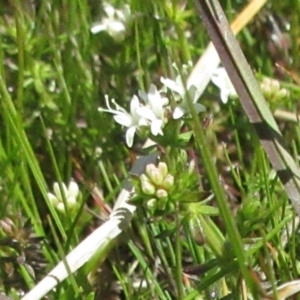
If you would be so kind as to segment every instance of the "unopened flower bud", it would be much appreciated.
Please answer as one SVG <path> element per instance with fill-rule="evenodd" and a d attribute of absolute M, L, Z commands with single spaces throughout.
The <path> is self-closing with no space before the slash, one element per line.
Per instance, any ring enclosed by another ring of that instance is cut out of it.
<path fill-rule="evenodd" d="M 160 171 L 160 172 L 164 178 L 168 173 L 168 169 L 167 164 L 163 162 L 159 162 L 158 167 L 158 168 Z"/>
<path fill-rule="evenodd" d="M 68 191 L 66 185 L 63 183 L 61 183 L 61 186 L 60 186 L 58 182 L 56 182 L 53 184 L 53 188 L 55 196 L 60 200 L 62 200 L 63 197 L 61 192 L 61 188 L 62 188 L 62 190 L 65 196 L 66 195 L 68 194 Z"/>
<path fill-rule="evenodd" d="M 77 206 L 77 202 L 76 198 L 71 196 L 72 197 L 68 197 L 67 202 L 68 200 L 67 204 L 70 209 L 72 209 L 76 207 Z"/>
<path fill-rule="evenodd" d="M 163 188 L 167 190 L 174 186 L 174 176 L 170 175 L 172 174 L 167 174 L 163 181 L 161 185 Z"/>
<path fill-rule="evenodd" d="M 72 197 L 75 198 L 75 202 L 76 201 L 76 197 L 77 199 L 79 193 L 79 189 L 78 184 L 74 181 L 70 181 L 70 183 L 69 183 L 67 191 L 68 191 L 68 197 Z"/>
<path fill-rule="evenodd" d="M 58 198 L 54 195 L 51 193 L 47 193 L 47 197 L 53 206 L 56 206 L 59 202 Z"/>
<path fill-rule="evenodd" d="M 156 197 L 159 199 L 163 199 L 168 197 L 168 194 L 166 190 L 162 189 L 158 189 L 156 192 Z"/>
<path fill-rule="evenodd" d="M 154 195 L 155 191 L 156 190 L 154 185 L 150 182 L 146 175 L 142 174 L 141 177 L 141 188 L 144 194 L 149 195 Z"/>
<path fill-rule="evenodd" d="M 160 170 L 153 164 L 150 164 L 146 166 L 146 172 L 150 179 L 154 184 L 159 185 L 162 183 L 164 177 Z"/>
<path fill-rule="evenodd" d="M 264 77 L 262 82 L 261 83 L 261 88 L 266 98 L 271 101 L 273 100 L 282 99 L 287 97 L 291 94 L 290 93 L 287 89 L 283 88 L 280 86 L 280 82 L 278 80 L 266 77 Z"/>
<path fill-rule="evenodd" d="M 57 204 L 56 207 L 57 210 L 62 213 L 65 213 L 65 208 L 64 203 L 61 202 Z"/>
<path fill-rule="evenodd" d="M 151 182 L 147 175 L 143 174 L 140 176 L 140 180 L 141 184 L 145 183 L 148 182 L 146 183 L 151 183 Z"/>
<path fill-rule="evenodd" d="M 149 200 L 148 200 L 146 204 L 148 209 L 155 210 L 157 207 L 157 199 L 153 198 Z"/>

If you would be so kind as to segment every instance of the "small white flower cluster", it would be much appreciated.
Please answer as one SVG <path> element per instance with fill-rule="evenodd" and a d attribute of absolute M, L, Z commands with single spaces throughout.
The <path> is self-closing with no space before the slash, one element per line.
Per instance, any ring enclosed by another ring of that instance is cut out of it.
<path fill-rule="evenodd" d="M 78 207 L 79 188 L 76 182 L 72 181 L 68 184 L 68 189 L 64 183 L 61 183 L 61 185 L 68 209 L 71 211 Z M 59 211 L 63 213 L 66 211 L 63 199 L 63 196 L 58 182 L 53 183 L 53 189 L 54 193 L 47 193 L 47 196 L 49 200 L 55 208 Z"/>
<path fill-rule="evenodd" d="M 131 22 L 132 18 L 130 8 L 127 4 L 121 9 L 116 9 L 111 5 L 106 2 L 103 6 L 106 17 L 102 18 L 102 20 L 92 25 L 91 30 L 92 34 L 96 34 L 100 32 L 105 31 L 113 38 L 115 42 L 122 42 L 125 38 L 128 27 Z"/>
<path fill-rule="evenodd" d="M 137 92 L 139 96 L 134 95 L 131 100 L 130 105 L 130 113 L 123 108 L 116 104 L 114 99 L 110 100 L 115 106 L 116 109 L 112 109 L 110 105 L 108 96 L 105 94 L 107 109 L 99 108 L 97 110 L 107 112 L 114 114 L 115 121 L 123 126 L 127 127 L 126 136 L 126 142 L 129 147 L 132 147 L 135 133 L 142 130 L 144 128 L 150 127 L 150 130 L 153 136 L 164 135 L 162 130 L 167 121 L 170 110 L 169 101 L 165 96 L 166 89 L 170 89 L 173 94 L 176 105 L 173 111 L 173 119 L 179 119 L 187 112 L 187 100 L 189 96 L 197 112 L 205 111 L 205 107 L 202 105 L 194 102 L 197 100 L 196 95 L 196 88 L 192 86 L 186 90 L 183 84 L 179 77 L 174 81 L 162 77 L 160 81 L 164 84 L 164 88 L 159 91 L 155 85 L 151 84 L 148 93 L 141 91 Z M 138 101 L 140 97 L 142 102 Z"/>
<path fill-rule="evenodd" d="M 127 127 L 126 136 L 126 142 L 129 147 L 132 147 L 133 143 L 134 136 L 136 132 L 144 127 L 149 127 L 150 125 L 151 132 L 154 136 L 163 135 L 162 129 L 164 125 L 165 111 L 165 107 L 168 103 L 168 99 L 162 96 L 160 92 L 157 90 L 156 86 L 152 84 L 147 94 L 143 92 L 139 91 L 139 95 L 143 102 L 142 104 L 136 95 L 133 96 L 130 103 L 130 113 L 123 108 L 116 104 L 113 98 L 111 102 L 115 105 L 116 109 L 112 109 L 109 103 L 109 99 L 107 95 L 105 96 L 106 104 L 108 109 L 98 108 L 99 112 L 100 111 L 108 112 L 114 114 L 115 121 L 123 126 Z"/>

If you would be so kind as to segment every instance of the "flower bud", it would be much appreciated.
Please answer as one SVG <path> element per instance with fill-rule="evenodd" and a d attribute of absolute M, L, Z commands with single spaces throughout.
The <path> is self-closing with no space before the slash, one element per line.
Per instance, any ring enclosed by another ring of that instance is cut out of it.
<path fill-rule="evenodd" d="M 168 173 L 168 168 L 166 164 L 167 163 L 161 162 L 159 162 L 158 167 L 159 170 L 163 177 L 165 177 Z"/>
<path fill-rule="evenodd" d="M 283 88 L 280 86 L 280 82 L 278 80 L 266 77 L 264 77 L 263 80 L 260 85 L 263 93 L 266 98 L 271 101 L 274 100 L 283 99 L 289 96 L 291 94 L 290 93 L 287 89 Z"/>
<path fill-rule="evenodd" d="M 61 191 L 59 183 L 55 182 L 53 186 L 54 194 L 50 193 L 46 193 L 49 201 L 56 209 L 62 213 L 65 213 L 66 209 L 65 204 L 68 206 L 69 209 L 74 211 L 78 206 L 78 199 L 80 195 L 79 188 L 76 182 L 72 181 L 68 184 L 68 189 L 64 183 L 61 183 L 62 191 Z"/>
<path fill-rule="evenodd" d="M 51 193 L 47 193 L 47 197 L 49 201 L 50 201 L 53 206 L 56 206 L 59 202 L 58 198 L 54 195 Z"/>
<path fill-rule="evenodd" d="M 164 177 L 160 170 L 153 164 L 150 164 L 146 166 L 146 172 L 151 181 L 156 185 L 160 185 L 162 182 Z"/>
<path fill-rule="evenodd" d="M 163 188 L 167 190 L 174 186 L 174 176 L 170 175 L 172 174 L 167 174 L 163 181 L 161 185 Z"/>
<path fill-rule="evenodd" d="M 74 181 L 70 181 L 70 183 L 69 183 L 67 191 L 68 191 L 68 197 L 72 197 L 75 198 L 75 203 L 76 201 L 77 196 L 78 198 L 79 193 L 79 189 L 78 184 Z"/>
<path fill-rule="evenodd" d="M 77 206 L 77 199 L 75 197 L 71 196 L 69 198 L 68 196 L 67 202 L 68 208 L 72 209 L 73 208 Z"/>
<path fill-rule="evenodd" d="M 166 190 L 162 189 L 158 189 L 156 192 L 156 197 L 159 199 L 163 199 L 168 197 L 168 194 Z"/>
<path fill-rule="evenodd" d="M 153 198 L 149 200 L 148 200 L 146 204 L 148 209 L 155 210 L 157 207 L 157 199 Z"/>
<path fill-rule="evenodd" d="M 58 182 L 55 182 L 53 185 L 53 190 L 56 197 L 61 201 L 61 200 L 63 197 L 61 191 L 60 186 Z M 62 191 L 64 194 L 66 196 L 68 192 L 66 185 L 63 183 L 61 183 Z"/>
<path fill-rule="evenodd" d="M 141 188 L 144 194 L 149 195 L 154 195 L 155 191 L 156 190 L 154 185 L 151 183 L 146 175 L 142 174 L 140 179 L 141 181 Z"/>
<path fill-rule="evenodd" d="M 66 212 L 65 208 L 64 203 L 61 202 L 57 204 L 56 207 L 56 208 L 59 212 L 64 213 Z"/>

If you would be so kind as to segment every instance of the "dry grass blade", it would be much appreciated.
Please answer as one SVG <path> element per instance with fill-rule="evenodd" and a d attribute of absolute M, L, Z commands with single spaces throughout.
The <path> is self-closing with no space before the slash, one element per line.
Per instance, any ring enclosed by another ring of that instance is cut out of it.
<path fill-rule="evenodd" d="M 291 281 L 282 285 L 277 288 L 277 298 L 275 299 L 284 300 L 300 292 L 300 280 L 293 280 L 295 281 Z M 273 299 L 272 294 L 273 296 L 273 291 L 268 293 L 269 294 L 267 295 L 271 297 L 267 299 Z"/>

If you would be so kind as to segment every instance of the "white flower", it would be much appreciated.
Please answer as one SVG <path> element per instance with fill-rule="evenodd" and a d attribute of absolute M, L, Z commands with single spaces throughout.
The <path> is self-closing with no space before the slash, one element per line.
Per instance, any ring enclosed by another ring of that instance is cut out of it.
<path fill-rule="evenodd" d="M 238 96 L 234 88 L 226 71 L 224 67 L 218 67 L 214 72 L 211 78 L 212 82 L 220 89 L 220 96 L 223 103 L 225 104 L 228 102 L 228 98 L 230 97 L 234 97 Z"/>
<path fill-rule="evenodd" d="M 116 109 L 112 109 L 109 104 L 109 99 L 107 95 L 105 95 L 106 103 L 108 109 L 106 109 L 98 108 L 99 111 L 103 111 L 108 112 L 114 114 L 114 118 L 116 122 L 128 128 L 126 132 L 126 142 L 129 147 L 132 147 L 135 133 L 138 128 L 142 126 L 148 126 L 148 123 L 146 119 L 140 116 L 137 112 L 140 105 L 138 98 L 134 95 L 130 103 L 130 112 L 129 114 L 126 110 L 115 103 L 114 99 L 111 100 L 112 102 L 116 107 Z"/>
<path fill-rule="evenodd" d="M 178 77 L 174 81 L 170 79 L 162 77 L 161 76 L 161 81 L 164 85 L 166 87 L 177 94 L 174 98 L 175 98 L 175 101 L 179 102 L 177 106 L 175 108 L 173 112 L 173 117 L 174 119 L 178 119 L 182 117 L 188 110 L 187 98 L 189 97 L 193 103 L 193 105 L 197 113 L 202 112 L 206 110 L 204 106 L 196 102 L 198 99 L 199 95 L 198 95 L 196 87 L 194 85 L 188 86 L 186 89 L 182 81 L 180 76 L 176 76 Z"/>
<path fill-rule="evenodd" d="M 151 84 L 148 93 L 141 91 L 138 92 L 140 98 L 144 101 L 145 105 L 138 108 L 138 114 L 151 122 L 151 133 L 155 136 L 159 135 L 157 134 L 163 135 L 162 129 L 164 125 L 165 107 L 168 103 L 168 99 L 164 97 L 163 98 L 155 85 Z"/>
<path fill-rule="evenodd" d="M 127 28 L 131 20 L 131 14 L 129 6 L 125 5 L 122 10 L 115 8 L 109 4 L 104 4 L 104 10 L 107 17 L 103 18 L 100 22 L 94 24 L 91 28 L 91 33 L 96 34 L 102 31 L 106 31 L 116 42 L 120 42 L 124 40 L 126 33 Z"/>
<path fill-rule="evenodd" d="M 49 200 L 53 205 L 57 209 L 63 212 L 65 211 L 65 206 L 64 204 L 62 192 L 63 192 L 65 199 L 67 204 L 70 209 L 75 208 L 77 205 L 77 199 L 79 195 L 79 188 L 76 182 L 72 181 L 69 182 L 68 189 L 64 183 L 61 183 L 62 190 L 61 192 L 60 186 L 56 181 L 53 185 L 53 188 L 54 194 L 50 193 L 46 193 Z"/>
<path fill-rule="evenodd" d="M 108 97 L 109 96 L 105 95 L 106 103 L 108 109 L 98 108 L 99 111 L 103 111 L 108 112 L 114 114 L 115 121 L 124 126 L 128 128 L 126 134 L 126 141 L 128 146 L 131 147 L 133 143 L 134 136 L 137 131 L 142 134 L 149 131 L 142 130 L 146 127 L 150 127 L 151 134 L 155 136 L 159 135 L 163 135 L 162 129 L 166 122 L 166 107 L 165 107 L 168 103 L 168 99 L 162 96 L 160 92 L 155 85 L 151 84 L 148 93 L 142 92 L 144 91 L 139 91 L 139 95 L 144 103 L 140 103 L 138 97 L 134 95 L 131 101 L 130 106 L 130 114 L 123 108 L 117 105 L 113 98 L 111 101 L 116 107 L 116 109 L 112 109 L 110 106 Z"/>

